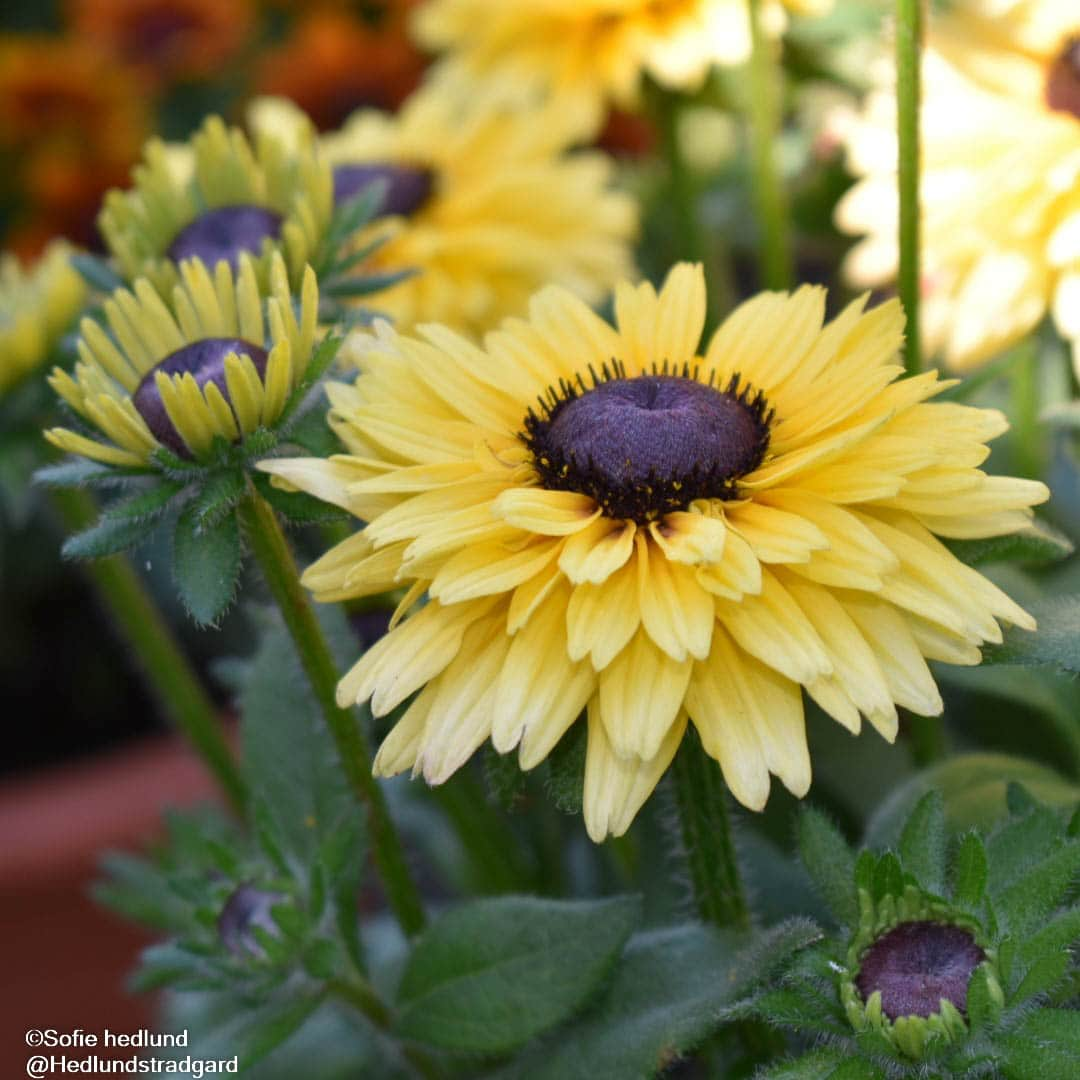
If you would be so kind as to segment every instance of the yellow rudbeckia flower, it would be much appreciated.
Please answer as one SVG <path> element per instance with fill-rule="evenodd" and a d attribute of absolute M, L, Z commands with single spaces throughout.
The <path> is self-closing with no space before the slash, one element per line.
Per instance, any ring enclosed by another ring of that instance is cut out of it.
<path fill-rule="evenodd" d="M 223 260 L 212 275 L 200 260 L 183 261 L 178 270 L 180 281 L 172 291 L 172 307 L 167 307 L 147 277 L 138 279 L 131 290 L 119 289 L 103 305 L 109 331 L 91 318 L 83 319 L 74 376 L 58 368 L 48 378 L 54 390 L 72 409 L 107 439 L 103 442 L 64 428 L 47 430 L 45 437 L 59 449 L 108 464 L 138 468 L 152 465 L 152 456 L 162 447 L 185 459 L 205 459 L 218 440 L 235 443 L 261 428 L 272 428 L 311 361 L 317 330 L 318 292 L 314 272 L 306 269 L 297 307 L 290 292 L 284 257 L 276 252 L 269 261 L 270 292 L 260 291 L 254 259 L 241 254 L 236 275 Z"/>
<path fill-rule="evenodd" d="M 669 89 L 693 91 L 700 88 L 713 64 L 732 65 L 744 62 L 751 53 L 751 35 L 746 0 L 532 0 L 510 3 L 499 0 L 431 0 L 419 8 L 414 24 L 420 43 L 434 51 L 451 50 L 445 69 L 452 78 L 483 79 L 518 94 L 550 93 L 560 98 L 566 111 L 577 112 L 587 125 L 598 127 L 607 104 L 630 107 L 637 103 L 642 78 L 647 75 Z M 831 0 L 784 0 L 783 6 L 798 13 L 818 13 L 831 7 Z M 774 32 L 783 28 L 783 8 L 777 3 L 766 4 L 767 27 Z"/>
<path fill-rule="evenodd" d="M 321 153 L 332 165 L 335 195 L 340 203 L 378 179 L 388 184 L 380 216 L 356 237 L 357 246 L 381 239 L 385 242 L 363 266 L 376 272 L 410 269 L 416 273 L 380 293 L 369 302 L 404 328 L 423 321 L 437 321 L 472 334 L 492 329 L 503 317 L 524 313 L 529 297 L 545 283 L 561 283 L 591 303 L 604 299 L 616 282 L 632 274 L 632 244 L 637 232 L 638 208 L 629 194 L 612 190 L 613 164 L 604 154 L 591 151 L 571 152 L 581 127 L 572 115 L 555 109 L 497 107 L 432 86 L 415 93 L 395 116 L 371 109 L 358 112 L 340 130 L 319 139 Z M 283 99 L 260 99 L 250 109 L 252 128 L 301 144 L 315 137 L 308 119 Z"/>
<path fill-rule="evenodd" d="M 84 303 L 87 291 L 83 280 L 70 264 L 71 248 L 65 241 L 54 241 L 30 270 L 23 270 L 15 256 L 8 253 L 0 254 L 0 393 L 4 392 L 45 361 L 51 349 L 73 320 Z"/>
<path fill-rule="evenodd" d="M 1070 0 L 961 0 L 932 22 L 924 64 L 922 133 L 923 275 L 925 348 L 957 371 L 968 371 L 1025 336 L 1050 311 L 1062 336 L 1071 341 L 1080 371 L 1080 8 Z M 846 267 L 849 280 L 862 287 L 890 282 L 897 271 L 895 93 L 887 84 L 869 97 L 862 115 L 845 132 L 850 167 L 861 178 L 837 207 L 837 221 L 844 230 L 866 236 L 849 255 Z"/>
<path fill-rule="evenodd" d="M 333 207 L 332 181 L 329 169 L 310 143 L 287 143 L 270 132 L 260 134 L 253 148 L 241 130 L 227 128 L 219 117 L 211 116 L 187 144 L 169 146 L 156 139 L 147 144 L 143 163 L 133 171 L 134 186 L 128 191 L 109 191 L 97 224 L 127 281 L 146 275 L 164 296 L 179 281 L 178 263 L 198 257 L 212 269 L 221 259 L 235 270 L 242 252 L 253 256 L 264 283 L 273 252 L 283 252 L 293 286 L 299 285 L 307 265 L 315 259 L 328 229 Z"/>
<path fill-rule="evenodd" d="M 331 384 L 331 422 L 350 452 L 327 460 L 283 459 L 260 465 L 284 482 L 341 506 L 369 524 L 308 568 L 304 579 L 319 600 L 336 601 L 410 586 L 393 629 L 361 658 L 338 686 L 342 705 L 369 699 L 378 716 L 415 697 L 379 751 L 375 769 L 384 776 L 411 768 L 433 784 L 444 782 L 487 738 L 529 770 L 545 758 L 584 708 L 589 719 L 583 814 L 593 839 L 624 832 L 672 759 L 688 722 L 693 722 L 736 798 L 754 810 L 765 806 L 772 772 L 799 797 L 811 782 L 801 689 L 854 734 L 864 717 L 890 741 L 896 736 L 898 705 L 932 716 L 943 707 L 925 658 L 975 665 L 981 642 L 1000 640 L 999 619 L 1032 628 L 1033 620 L 989 581 L 956 559 L 936 537 L 985 537 L 1019 529 L 1048 492 L 1041 483 L 985 475 L 986 442 L 1008 426 L 1000 412 L 927 401 L 944 387 L 934 372 L 896 382 L 904 318 L 896 301 L 866 312 L 860 299 L 823 327 L 825 290 L 762 294 L 735 310 L 700 354 L 707 296 L 701 267 L 679 265 L 658 295 L 650 285 L 618 287 L 614 328 L 564 290 L 552 286 L 533 298 L 528 320 L 510 320 L 478 347 L 440 326 L 425 326 L 415 338 L 389 329 L 351 339 L 362 371 L 354 385 Z"/>

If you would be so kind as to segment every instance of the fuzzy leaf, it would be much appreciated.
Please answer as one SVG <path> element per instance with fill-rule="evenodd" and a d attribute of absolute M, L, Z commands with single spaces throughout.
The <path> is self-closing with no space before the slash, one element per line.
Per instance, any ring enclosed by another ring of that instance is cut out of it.
<path fill-rule="evenodd" d="M 944 895 L 946 876 L 947 835 L 945 830 L 944 801 L 940 792 L 932 791 L 923 797 L 916 806 L 902 832 L 900 842 L 900 852 L 905 871 L 911 873 L 918 881 L 921 887 L 939 896 Z"/>
<path fill-rule="evenodd" d="M 116 467 L 81 459 L 73 459 L 53 465 L 41 467 L 34 474 L 34 482 L 40 486 L 53 487 L 84 487 L 103 485 L 118 485 L 129 481 L 136 472 L 119 469 Z M 138 475 L 145 471 L 139 470 Z"/>
<path fill-rule="evenodd" d="M 278 427 L 285 430 L 289 428 L 288 422 L 310 392 L 334 362 L 344 339 L 336 335 L 328 335 L 317 347 L 299 381 L 287 400 L 278 421 Z"/>
<path fill-rule="evenodd" d="M 192 503 L 194 514 L 199 525 L 211 525 L 233 509 L 246 493 L 246 481 L 244 472 L 239 469 L 226 469 L 212 475 L 202 486 Z"/>
<path fill-rule="evenodd" d="M 1000 1015 L 1000 1008 L 991 991 L 987 969 L 981 965 L 972 972 L 967 989 L 966 1007 L 968 1022 L 971 1030 L 974 1034 L 995 1023 Z"/>
<path fill-rule="evenodd" d="M 1068 557 L 1074 550 L 1074 546 L 1067 536 L 1047 523 L 1034 521 L 1025 528 L 1009 535 L 973 540 L 951 540 L 948 545 L 957 557 L 969 565 L 976 566 L 987 563 L 1010 561 L 1039 564 L 1055 562 Z"/>
<path fill-rule="evenodd" d="M 985 893 L 988 875 L 987 859 L 983 842 L 976 833 L 968 833 L 961 839 L 954 861 L 954 871 L 953 894 L 958 903 L 973 910 L 979 906 Z"/>
<path fill-rule="evenodd" d="M 102 518 L 93 526 L 68 538 L 62 546 L 61 553 L 65 559 L 90 559 L 104 557 L 130 549 L 147 540 L 148 532 L 145 523 L 139 520 Z"/>
<path fill-rule="evenodd" d="M 1021 1003 L 1036 995 L 1049 991 L 1062 979 L 1067 969 L 1069 961 L 1069 954 L 1063 950 L 1056 953 L 1042 956 L 1032 964 L 1009 999 L 1010 1006 Z"/>
<path fill-rule="evenodd" d="M 1018 945 L 1018 955 L 1021 962 L 1031 964 L 1046 955 L 1054 955 L 1072 947 L 1076 942 L 1080 941 L 1080 908 L 1073 908 L 1058 916 L 1032 935 L 1025 937 Z"/>
<path fill-rule="evenodd" d="M 1059 849 L 1034 866 L 1026 868 L 1022 876 L 995 898 L 996 911 L 1000 919 L 1012 934 L 1019 936 L 1030 932 L 1058 907 L 1070 885 L 1080 871 L 1080 841 L 1073 840 L 1062 843 Z"/>
<path fill-rule="evenodd" d="M 579 1019 L 542 1039 L 497 1075 L 499 1080 L 651 1080 L 682 1052 L 694 1047 L 719 1026 L 718 1012 L 732 1000 L 732 984 L 743 973 L 734 953 L 743 939 L 731 932 L 690 923 L 638 933 L 630 940 L 614 972 L 609 987 L 597 1004 Z"/>
<path fill-rule="evenodd" d="M 587 726 L 579 720 L 570 727 L 548 758 L 547 790 L 555 806 L 565 814 L 580 815 L 582 807 L 587 736 Z"/>
<path fill-rule="evenodd" d="M 124 498 L 111 503 L 102 511 L 102 520 L 123 521 L 129 520 L 144 523 L 152 522 L 166 510 L 170 502 L 184 490 L 186 483 L 159 479 L 150 486 L 143 488 Z"/>
<path fill-rule="evenodd" d="M 1034 633 L 1012 627 L 1006 629 L 1003 642 L 999 645 L 989 644 L 983 647 L 983 662 L 991 664 L 1012 664 L 1026 666 L 1047 666 L 1071 673 L 1080 673 L 1080 595 L 1073 594 L 1044 599 L 1030 605 L 1030 613 L 1038 620 L 1038 630 Z"/>
<path fill-rule="evenodd" d="M 1061 825 L 1053 811 L 1041 807 L 1021 817 L 1013 817 L 990 834 L 985 843 L 989 866 L 988 891 L 992 897 L 1022 877 L 1027 868 L 1038 862 L 1057 849 L 1061 841 Z M 1015 790 L 1015 785 L 1010 785 L 1009 791 Z"/>
<path fill-rule="evenodd" d="M 242 552 L 239 528 L 234 515 L 228 515 L 213 524 L 200 524 L 194 507 L 188 507 L 179 517 L 174 535 L 173 574 L 180 596 L 193 619 L 200 625 L 214 624 L 227 609 L 235 594 L 242 562 Z"/>
<path fill-rule="evenodd" d="M 736 965 L 738 974 L 733 983 L 732 992 L 739 995 L 746 993 L 754 986 L 772 977 L 779 969 L 792 960 L 796 953 L 822 939 L 823 935 L 819 927 L 809 918 L 792 917 L 760 933 L 740 952 Z"/>
<path fill-rule="evenodd" d="M 1001 1071 L 1006 1080 L 1075 1080 L 1080 1059 L 1080 1011 L 1066 1009 L 1040 1009 L 1029 1014 L 1009 1033 L 998 1037 L 998 1043 L 1006 1049 L 1006 1055 Z"/>
<path fill-rule="evenodd" d="M 781 988 L 766 992 L 754 1000 L 754 1012 L 768 1022 L 800 1030 L 806 1034 L 845 1036 L 851 1031 L 846 1024 L 841 1024 L 834 1015 L 830 1001 L 824 998 L 816 999 L 808 994 L 805 984 L 797 989 Z"/>
<path fill-rule="evenodd" d="M 799 817 L 799 847 L 802 860 L 817 890 L 826 903 L 837 922 L 842 925 L 854 925 L 858 918 L 858 905 L 854 880 L 854 856 L 849 846 L 834 824 L 820 810 L 804 805 Z"/>
<path fill-rule="evenodd" d="M 469 902 L 447 912 L 419 938 L 406 966 L 398 993 L 399 1015 L 397 1029 L 403 1036 L 446 1049 L 477 1052 L 502 1052 L 516 1047 L 575 1013 L 608 973 L 641 915 L 640 899 L 632 896 L 593 901 L 561 901 L 522 897 L 503 897 Z"/>
<path fill-rule="evenodd" d="M 240 1058 L 239 1069 L 243 1071 L 262 1059 L 297 1031 L 319 1006 L 323 1000 L 323 995 L 306 993 L 263 1007 L 252 1012 L 242 1037 L 238 1039 L 237 1050 Z"/>
<path fill-rule="evenodd" d="M 875 900 L 879 901 L 888 895 L 899 897 L 903 894 L 904 888 L 903 870 L 899 860 L 893 852 L 888 851 L 881 856 L 875 870 L 873 882 L 873 895 Z"/>

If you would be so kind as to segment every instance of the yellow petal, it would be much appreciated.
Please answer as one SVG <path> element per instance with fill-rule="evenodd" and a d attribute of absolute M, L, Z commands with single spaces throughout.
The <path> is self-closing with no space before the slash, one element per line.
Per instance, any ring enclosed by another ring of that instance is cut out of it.
<path fill-rule="evenodd" d="M 600 514 L 600 509 L 591 497 L 574 492 L 552 491 L 536 487 L 506 489 L 496 500 L 493 507 L 494 513 L 512 526 L 543 535 L 570 535 L 588 527 Z"/>
<path fill-rule="evenodd" d="M 587 527 L 569 537 L 564 544 L 559 559 L 560 568 L 569 580 L 575 584 L 586 583 L 601 584 L 626 563 L 634 549 L 634 538 L 637 530 L 634 523 L 599 516 Z"/>

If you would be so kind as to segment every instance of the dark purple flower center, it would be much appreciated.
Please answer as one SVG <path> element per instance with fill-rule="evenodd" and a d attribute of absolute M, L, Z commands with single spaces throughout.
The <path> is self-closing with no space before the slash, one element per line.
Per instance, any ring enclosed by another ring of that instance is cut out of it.
<path fill-rule="evenodd" d="M 582 492 L 595 498 L 607 516 L 645 523 L 685 507 L 698 498 L 732 499 L 737 495 L 737 479 L 756 468 L 767 450 L 771 415 L 763 395 L 741 387 L 736 375 L 723 390 L 695 379 L 687 369 L 681 375 L 662 373 L 626 377 L 618 363 L 614 374 L 607 370 L 589 386 L 579 378 L 577 387 L 563 382 L 558 392 L 552 390 L 540 413 L 530 411 L 523 436 L 546 488 Z"/>
<path fill-rule="evenodd" d="M 333 168 L 334 202 L 339 205 L 356 197 L 373 182 L 384 181 L 387 186 L 378 211 L 379 216 L 403 215 L 408 217 L 425 204 L 432 194 L 434 183 L 434 173 L 428 169 L 382 163 L 370 162 L 338 165 Z"/>
<path fill-rule="evenodd" d="M 213 381 L 228 402 L 229 394 L 225 373 L 225 359 L 230 353 L 245 354 L 250 358 L 260 376 L 264 377 L 267 363 L 267 353 L 262 347 L 238 338 L 208 338 L 190 344 L 164 358 L 142 378 L 132 397 L 133 403 L 157 440 L 181 457 L 191 458 L 191 452 L 169 418 L 156 383 L 155 375 L 159 371 L 171 376 L 190 373 L 200 388 Z"/>
<path fill-rule="evenodd" d="M 1061 53 L 1049 69 L 1045 90 L 1045 98 L 1048 105 L 1052 110 L 1068 113 L 1080 120 L 1080 35 L 1069 38 Z"/>
<path fill-rule="evenodd" d="M 883 1011 L 891 1021 L 903 1016 L 927 1017 L 939 1012 L 941 998 L 950 1001 L 961 1013 L 965 1013 L 968 982 L 973 971 L 986 957 L 970 932 L 960 927 L 927 921 L 915 921 L 900 924 L 877 939 L 862 956 L 856 985 L 864 1000 L 880 990 Z"/>
<path fill-rule="evenodd" d="M 226 261 L 235 271 L 241 253 L 260 254 L 265 239 L 276 240 L 280 235 L 282 215 L 263 207 L 252 205 L 233 205 L 207 210 L 180 231 L 168 247 L 166 254 L 175 262 L 191 258 L 199 258 L 212 270 L 220 260 Z"/>
<path fill-rule="evenodd" d="M 264 891 L 249 884 L 241 884 L 229 897 L 219 916 L 217 926 L 220 939 L 229 951 L 237 955 L 262 955 L 264 950 L 254 932 L 256 926 L 274 936 L 279 935 L 279 929 L 272 916 L 272 908 L 286 899 L 282 894 Z"/>

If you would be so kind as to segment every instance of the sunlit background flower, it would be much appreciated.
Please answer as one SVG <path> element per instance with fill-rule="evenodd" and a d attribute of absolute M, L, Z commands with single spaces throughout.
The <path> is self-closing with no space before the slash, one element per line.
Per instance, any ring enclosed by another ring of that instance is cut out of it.
<path fill-rule="evenodd" d="M 101 232 L 127 280 L 146 274 L 164 293 L 177 281 L 177 264 L 183 259 L 199 258 L 212 268 L 221 259 L 236 268 L 241 253 L 253 254 L 264 274 L 272 253 L 283 250 L 294 285 L 324 238 L 333 208 L 331 171 L 306 140 L 281 141 L 268 132 L 260 134 L 253 147 L 239 129 L 226 127 L 219 117 L 209 117 L 190 142 L 190 153 L 171 151 L 159 139 L 150 141 L 142 163 L 133 173 L 134 185 L 129 191 L 111 190 L 99 219 Z"/>
<path fill-rule="evenodd" d="M 925 658 L 976 665 L 982 642 L 1001 640 L 998 619 L 1032 628 L 1031 617 L 935 538 L 995 536 L 1020 528 L 1048 493 L 1041 483 L 984 475 L 985 443 L 1008 427 L 1000 412 L 928 401 L 944 387 L 934 372 L 896 382 L 904 316 L 895 301 L 866 312 L 860 299 L 824 327 L 824 289 L 763 294 L 738 308 L 698 354 L 707 303 L 702 270 L 684 264 L 672 271 L 659 297 L 650 285 L 618 287 L 615 329 L 563 289 L 546 288 L 532 300 L 528 320 L 510 320 L 478 347 L 438 326 L 423 326 L 417 339 L 389 329 L 352 339 L 363 369 L 355 384 L 331 386 L 331 422 L 350 453 L 326 460 L 296 459 L 264 463 L 279 479 L 345 508 L 369 525 L 308 568 L 306 582 L 320 600 L 342 600 L 409 586 L 397 627 L 364 655 L 338 686 L 341 704 L 368 700 L 380 716 L 416 696 L 379 751 L 375 769 L 386 776 L 410 768 L 435 785 L 447 779 L 487 738 L 529 770 L 546 757 L 584 708 L 589 715 L 583 813 L 593 839 L 624 832 L 670 762 L 690 719 L 738 800 L 758 810 L 767 802 L 771 772 L 799 797 L 811 784 L 801 689 L 854 734 L 864 718 L 890 741 L 897 733 L 897 706 L 936 716 L 943 706 Z M 407 614 L 425 592 L 430 602 Z"/>
<path fill-rule="evenodd" d="M 492 329 L 503 316 L 523 313 L 530 295 L 545 282 L 561 283 L 592 303 L 604 298 L 616 281 L 632 272 L 631 246 L 638 228 L 635 200 L 612 187 L 613 167 L 609 158 L 594 151 L 570 152 L 581 130 L 574 117 L 544 106 L 524 110 L 471 102 L 436 85 L 418 90 L 394 117 L 371 109 L 356 113 L 340 131 L 323 137 L 319 145 L 332 167 L 337 201 L 355 196 L 376 178 L 388 183 L 382 218 L 356 239 L 361 245 L 379 236 L 387 240 L 369 262 L 372 269 L 415 270 L 415 275 L 381 293 L 371 302 L 402 326 L 435 320 L 472 333 Z M 280 101 L 264 100 L 254 105 L 251 119 L 257 132 L 289 133 L 302 142 L 306 118 Z"/>
<path fill-rule="evenodd" d="M 71 324 L 85 300 L 86 288 L 82 279 L 70 264 L 71 247 L 63 241 L 54 241 L 34 265 L 25 269 L 12 254 L 0 254 L 0 394 L 5 391 L 45 361 L 60 336 Z"/>
<path fill-rule="evenodd" d="M 316 333 L 318 290 L 313 272 L 306 270 L 298 306 L 293 305 L 284 258 L 275 252 L 270 265 L 271 289 L 261 292 L 254 259 L 241 254 L 236 274 L 222 261 L 213 276 L 198 259 L 181 263 L 170 310 L 147 278 L 137 279 L 131 291 L 120 289 L 103 305 L 110 333 L 92 318 L 83 319 L 74 376 L 55 368 L 49 381 L 59 396 L 107 441 L 64 428 L 52 428 L 45 436 L 60 449 L 108 464 L 138 467 L 149 464 L 154 453 L 162 447 L 184 458 L 202 458 L 214 449 L 215 441 L 237 442 L 258 429 L 273 426 L 310 361 Z"/>
<path fill-rule="evenodd" d="M 538 3 L 505 3 L 501 0 L 429 0 L 419 8 L 414 25 L 420 42 L 434 51 L 453 50 L 447 66 L 457 77 L 497 79 L 503 89 L 515 94 L 549 92 L 563 100 L 563 108 L 579 112 L 586 122 L 598 125 L 607 104 L 637 105 L 642 81 L 646 74 L 666 88 L 692 91 L 701 87 L 712 65 L 741 63 L 749 57 L 751 39 L 746 4 L 741 0 L 544 0 Z M 786 7 L 806 13 L 828 9 L 831 0 L 788 0 Z M 774 3 L 768 10 L 768 23 L 775 31 L 783 25 L 782 8 Z"/>
<path fill-rule="evenodd" d="M 1061 334 L 1071 341 L 1080 365 L 1080 10 L 1069 0 L 960 0 L 932 21 L 924 67 L 922 203 L 924 208 L 923 319 L 926 348 L 957 370 L 966 371 L 1018 341 L 1050 311 Z M 847 263 L 848 276 L 856 285 L 884 285 L 893 279 L 897 265 L 895 98 L 886 69 L 885 86 L 870 96 L 862 115 L 845 134 L 851 167 L 860 180 L 838 206 L 837 220 L 844 230 L 867 237 L 853 249 Z"/>

